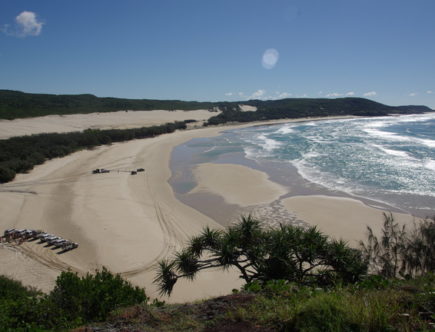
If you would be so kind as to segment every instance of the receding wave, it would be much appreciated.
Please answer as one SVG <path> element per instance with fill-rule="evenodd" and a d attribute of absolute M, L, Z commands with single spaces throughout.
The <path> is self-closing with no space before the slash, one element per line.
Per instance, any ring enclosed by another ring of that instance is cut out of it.
<path fill-rule="evenodd" d="M 310 181 L 335 190 L 345 191 L 352 194 L 372 197 L 380 193 L 387 195 L 388 193 L 435 197 L 435 114 L 429 114 L 356 119 L 347 119 L 343 121 L 326 121 L 294 123 L 244 129 L 239 138 L 247 144 L 244 150 L 247 158 L 260 160 L 264 159 L 290 162 L 297 168 L 300 175 Z"/>

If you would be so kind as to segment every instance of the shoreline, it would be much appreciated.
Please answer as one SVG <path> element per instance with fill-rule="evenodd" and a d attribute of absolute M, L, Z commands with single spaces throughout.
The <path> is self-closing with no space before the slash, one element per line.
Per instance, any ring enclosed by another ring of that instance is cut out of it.
<path fill-rule="evenodd" d="M 412 210 L 406 210 L 388 203 L 371 198 L 356 195 L 311 182 L 300 175 L 294 166 L 285 165 L 272 161 L 258 161 L 246 158 L 243 152 L 219 152 L 212 157 L 201 160 L 202 149 L 191 153 L 195 161 L 182 167 L 189 170 L 188 181 L 193 188 L 187 191 L 177 188 L 176 180 L 171 182 L 178 199 L 226 226 L 239 219 L 241 215 L 253 214 L 266 221 L 265 225 L 278 225 L 272 218 L 280 218 L 289 223 L 301 226 L 315 225 L 326 234 L 335 238 L 342 238 L 356 247 L 359 241 L 366 239 L 366 226 L 371 227 L 376 234 L 380 234 L 385 214 L 392 214 L 400 224 L 411 224 L 417 219 L 424 219 L 434 211 Z M 286 187 L 287 191 L 268 200 L 255 202 L 255 195 L 262 194 L 267 196 L 270 191 L 274 189 L 277 184 Z M 206 141 L 198 141 L 189 148 L 193 151 L 202 146 L 212 146 Z M 254 189 L 251 181 L 243 178 L 242 173 L 247 174 L 258 183 L 259 190 Z M 190 147 L 186 143 L 177 147 L 183 152 Z M 173 171 L 177 169 L 177 160 L 171 160 L 171 167 Z M 183 184 L 182 176 L 178 176 L 178 180 Z M 234 195 L 242 198 L 234 199 Z M 348 224 L 342 222 L 347 220 Z"/>
<path fill-rule="evenodd" d="M 153 283 L 155 262 L 185 245 L 188 238 L 197 234 L 206 226 L 222 228 L 215 220 L 179 200 L 168 182 L 171 176 L 170 159 L 174 148 L 192 139 L 219 135 L 224 130 L 279 123 L 337 119 L 342 117 L 320 118 L 288 119 L 204 128 L 176 132 L 149 139 L 130 141 L 78 152 L 63 158 L 52 160 L 38 166 L 28 174 L 21 174 L 12 182 L 0 185 L 0 209 L 3 215 L 1 228 L 29 228 L 47 231 L 79 243 L 79 248 L 62 255 L 56 255 L 53 251 L 33 243 L 16 248 L 19 253 L 6 249 L 0 251 L 1 273 L 8 274 L 28 285 L 41 288 L 46 291 L 53 287 L 55 278 L 61 271 L 69 268 L 80 273 L 86 273 L 105 266 L 113 272 L 119 273 L 134 284 L 145 288 L 148 296 L 159 297 Z M 242 284 L 234 270 L 229 272 L 212 271 L 200 274 L 194 282 L 185 281 L 177 285 L 172 296 L 164 299 L 169 302 L 182 302 L 226 294 Z M 262 178 L 263 188 L 256 200 L 239 201 L 243 191 L 239 192 L 232 197 L 231 204 L 245 208 L 252 203 L 263 205 L 272 204 L 282 193 L 263 171 L 254 170 L 247 173 L 254 178 Z M 203 186 L 202 192 L 221 195 L 227 190 L 224 183 L 217 193 L 212 193 L 213 182 Z M 91 174 L 91 169 L 104 168 L 111 170 L 110 174 Z M 145 172 L 132 176 L 124 170 L 134 169 L 144 167 Z M 213 166 L 203 170 L 203 178 L 217 170 Z M 234 165 L 226 167 L 227 174 L 234 170 Z M 238 174 L 244 173 L 243 166 L 237 166 Z M 22 255 L 25 259 L 18 261 L 15 255 Z M 243 182 L 250 181 L 248 177 L 244 177 Z"/>

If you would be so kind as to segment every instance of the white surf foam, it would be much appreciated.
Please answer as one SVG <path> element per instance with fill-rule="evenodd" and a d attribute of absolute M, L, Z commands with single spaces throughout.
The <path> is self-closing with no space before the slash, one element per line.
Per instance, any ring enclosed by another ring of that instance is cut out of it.
<path fill-rule="evenodd" d="M 427 139 L 416 139 L 416 141 L 431 148 L 435 148 L 435 140 Z"/>
<path fill-rule="evenodd" d="M 292 133 L 295 131 L 288 125 L 286 125 L 278 129 L 275 133 L 282 134 L 287 134 Z"/>
<path fill-rule="evenodd" d="M 275 140 L 269 138 L 263 134 L 261 134 L 256 137 L 262 142 L 259 142 L 259 145 L 265 150 L 269 152 L 274 150 L 281 146 L 281 143 Z"/>
<path fill-rule="evenodd" d="M 431 170 L 435 171 L 435 160 L 428 160 L 424 162 L 424 167 L 430 170 Z"/>
<path fill-rule="evenodd" d="M 376 148 L 389 155 L 400 157 L 408 159 L 415 159 L 408 155 L 409 154 L 404 151 L 396 150 L 389 149 L 377 144 L 372 144 L 372 146 Z"/>

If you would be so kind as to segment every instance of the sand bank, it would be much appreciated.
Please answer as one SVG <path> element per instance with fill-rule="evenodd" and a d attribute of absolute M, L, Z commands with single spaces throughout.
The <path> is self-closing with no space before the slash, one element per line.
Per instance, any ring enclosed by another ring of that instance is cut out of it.
<path fill-rule="evenodd" d="M 194 171 L 195 178 L 198 184 L 192 192 L 210 193 L 221 196 L 227 203 L 239 205 L 241 209 L 265 219 L 269 221 L 268 215 L 263 213 L 256 213 L 260 209 L 264 209 L 264 205 L 274 202 L 274 206 L 283 206 L 288 212 L 280 211 L 282 217 L 288 215 L 287 219 L 294 220 L 296 225 L 301 220 L 310 225 L 316 225 L 321 231 L 330 236 L 337 239 L 341 238 L 347 241 L 353 246 L 357 246 L 359 241 L 366 239 L 367 226 L 371 227 L 376 234 L 380 234 L 384 219 L 384 213 L 390 213 L 388 209 L 375 208 L 367 205 L 361 201 L 349 198 L 317 195 L 297 196 L 280 199 L 281 196 L 289 192 L 289 188 L 284 187 L 268 179 L 268 174 L 244 166 L 231 164 L 215 164 L 205 163 L 196 167 Z M 408 214 L 394 212 L 393 216 L 400 224 L 412 224 L 414 217 Z M 269 209 L 266 213 L 273 214 L 273 210 Z"/>
<path fill-rule="evenodd" d="M 254 205 L 270 203 L 276 200 L 287 191 L 284 187 L 269 180 L 267 174 L 241 165 L 223 164 L 216 164 L 207 163 L 198 165 L 194 171 L 195 178 L 198 184 L 191 192 L 193 193 L 204 192 L 210 192 L 214 194 L 222 196 L 227 203 L 231 204 L 236 204 L 244 207 Z"/>

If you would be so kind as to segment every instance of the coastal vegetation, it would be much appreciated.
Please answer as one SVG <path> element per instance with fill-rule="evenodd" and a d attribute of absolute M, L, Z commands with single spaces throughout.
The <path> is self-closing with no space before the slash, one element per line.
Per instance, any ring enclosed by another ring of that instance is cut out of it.
<path fill-rule="evenodd" d="M 270 100 L 265 101 L 259 100 L 250 100 L 242 103 L 243 104 L 256 107 L 256 111 L 241 111 L 238 107 L 227 108 L 220 114 L 210 118 L 205 125 L 215 125 L 230 122 L 246 122 L 281 119 L 291 119 L 309 117 L 346 116 L 346 115 L 359 116 L 383 116 L 393 114 L 411 114 L 427 112 L 432 112 L 430 108 L 423 106 L 399 106 L 397 107 L 389 106 L 363 98 L 344 98 L 330 99 L 290 98 L 292 99 Z"/>
<path fill-rule="evenodd" d="M 435 217 L 414 222 L 412 229 L 408 230 L 405 224 L 401 226 L 396 222 L 391 214 L 384 214 L 384 223 L 381 236 L 378 238 L 370 227 L 367 227 L 368 234 L 366 243 L 361 241 L 360 245 L 364 259 L 370 267 L 373 274 L 380 275 L 387 278 L 394 278 L 398 277 L 407 278 L 412 278 L 426 273 L 435 271 Z"/>
<path fill-rule="evenodd" d="M 176 130 L 186 128 L 186 122 L 176 122 L 157 126 L 127 129 L 121 129 L 99 130 L 89 129 L 82 132 L 41 134 L 28 136 L 14 137 L 4 140 L 0 140 L 0 183 L 12 181 L 17 173 L 24 173 L 32 169 L 35 165 L 42 164 L 44 161 L 58 157 L 62 157 L 77 151 L 85 149 L 90 149 L 100 145 L 108 144 L 136 139 L 154 137 L 166 133 L 170 133 Z"/>
<path fill-rule="evenodd" d="M 233 294 L 188 304 L 169 305 L 158 300 L 150 301 L 144 290 L 134 286 L 106 269 L 81 277 L 71 272 L 62 272 L 57 279 L 54 289 L 48 294 L 22 286 L 19 282 L 0 276 L 0 326 L 7 331 L 29 331 L 62 330 L 84 325 L 91 330 L 130 331 L 172 331 L 177 330 L 204 331 L 431 331 L 435 326 L 435 283 L 434 266 L 426 262 L 433 262 L 434 254 L 435 219 L 427 219 L 417 223 L 413 229 L 396 228 L 397 222 L 386 214 L 381 239 L 383 249 L 371 253 L 385 263 L 387 251 L 396 251 L 396 247 L 408 248 L 419 244 L 424 263 L 413 267 L 414 274 L 385 275 L 385 269 L 377 270 L 375 260 L 367 260 L 364 250 L 350 249 L 340 241 L 334 241 L 313 228 L 305 230 L 283 226 L 274 230 L 261 229 L 259 222 L 249 217 L 242 218 L 240 224 L 232 226 L 226 231 L 218 232 L 207 229 L 199 236 L 192 238 L 186 249 L 174 254 L 172 270 L 184 273 L 175 277 L 193 279 L 200 270 L 210 264 L 223 268 L 237 264 L 245 266 L 240 271 L 246 283 L 240 290 L 233 290 Z M 165 279 L 161 263 L 157 279 L 166 294 L 169 289 L 163 284 L 168 281 L 174 286 L 174 279 Z M 370 232 L 365 247 L 376 242 Z M 208 255 L 208 261 L 197 259 L 200 252 Z M 272 239 L 278 242 L 270 247 Z M 243 271 L 252 277 L 245 278 Z M 399 260 L 408 258 L 401 256 Z"/>
<path fill-rule="evenodd" d="M 118 275 L 114 275 L 104 268 L 100 271 L 81 277 L 71 272 L 62 272 L 56 281 L 55 287 L 48 295 L 36 290 L 25 287 L 20 283 L 4 276 L 0 276 L 0 324 L 2 331 L 25 331 L 58 330 L 81 325 L 88 322 L 105 320 L 110 312 L 118 308 L 143 303 L 147 303 L 148 299 L 143 289 L 133 286 Z"/>
<path fill-rule="evenodd" d="M 177 280 L 181 278 L 187 278 L 193 280 L 200 271 L 213 268 L 220 268 L 224 269 L 235 268 L 240 272 L 240 277 L 248 284 L 255 282 L 263 283 L 272 280 L 284 280 L 290 282 L 295 282 L 301 285 L 328 285 L 339 282 L 350 283 L 358 281 L 367 272 L 367 265 L 362 259 L 360 251 L 350 248 L 343 240 L 332 240 L 313 227 L 306 229 L 289 225 L 282 225 L 278 228 L 264 229 L 259 221 L 249 216 L 242 218 L 239 223 L 222 231 L 205 228 L 201 235 L 192 238 L 184 249 L 174 254 L 174 259 L 160 261 L 156 281 L 162 294 L 170 294 Z"/>
<path fill-rule="evenodd" d="M 229 295 L 188 304 L 155 306 L 149 305 L 139 305 L 115 311 L 106 322 L 88 325 L 89 328 L 117 331 L 206 331 L 214 332 L 223 331 L 313 331 L 359 331 L 363 332 L 396 331 L 433 331 L 434 294 L 435 277 L 432 273 L 412 280 L 392 280 L 379 277 L 371 277 L 362 282 L 346 286 L 339 285 L 327 288 L 316 288 L 280 281 L 270 281 L 261 287 L 256 284 L 252 284 L 242 290 Z"/>
<path fill-rule="evenodd" d="M 0 90 L 0 119 L 9 119 L 24 118 L 41 116 L 57 114 L 57 115 L 104 112 L 108 112 L 124 110 L 186 110 L 209 109 L 215 105 L 209 102 L 204 102 L 169 100 L 135 99 L 109 98 L 101 98 L 90 94 L 70 95 L 36 94 L 10 90 Z"/>

